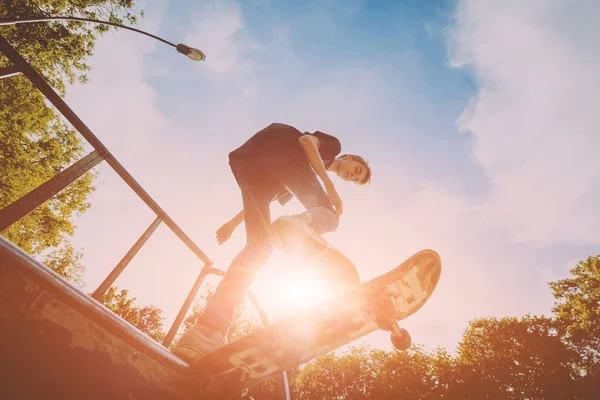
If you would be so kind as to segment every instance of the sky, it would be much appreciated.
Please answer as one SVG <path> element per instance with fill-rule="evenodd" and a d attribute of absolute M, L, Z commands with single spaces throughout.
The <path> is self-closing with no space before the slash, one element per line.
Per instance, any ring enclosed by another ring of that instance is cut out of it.
<path fill-rule="evenodd" d="M 343 153 L 356 153 L 368 159 L 373 172 L 372 184 L 361 188 L 333 179 L 345 205 L 338 230 L 325 238 L 355 262 L 363 281 L 387 272 L 421 249 L 434 249 L 441 255 L 443 272 L 437 290 L 426 305 L 400 325 L 409 330 L 414 342 L 430 350 L 440 346 L 454 352 L 469 321 L 476 318 L 551 314 L 553 299 L 548 282 L 566 277 L 578 261 L 599 253 L 600 222 L 600 159 L 597 155 L 600 95 L 600 49 L 594 24 L 600 16 L 600 4 L 584 1 L 459 1 L 399 2 L 332 1 L 287 2 L 266 0 L 150 1 L 138 3 L 145 14 L 136 28 L 204 50 L 207 57 L 204 63 L 195 63 L 164 44 L 126 30 L 110 32 L 97 41 L 88 84 L 71 86 L 65 99 L 117 159 L 220 269 L 225 270 L 246 241 L 242 225 L 225 244 L 218 246 L 214 232 L 241 209 L 241 198 L 228 164 L 228 153 L 271 122 L 284 122 L 304 131 L 321 130 L 340 138 Z M 85 291 L 93 291 L 156 217 L 106 163 L 101 164 L 91 209 L 76 220 L 75 246 L 83 251 Z M 167 331 L 203 265 L 163 223 L 114 284 L 136 296 L 138 303 L 162 307 Z M 273 321 L 308 306 L 297 292 L 324 293 L 311 268 L 276 250 L 251 287 Z M 391 350 L 388 333 L 376 331 L 357 343 Z M 272 217 L 303 211 L 294 199 L 287 206 L 271 205 Z M 211 276 L 206 283 L 216 285 L 219 279 Z"/>

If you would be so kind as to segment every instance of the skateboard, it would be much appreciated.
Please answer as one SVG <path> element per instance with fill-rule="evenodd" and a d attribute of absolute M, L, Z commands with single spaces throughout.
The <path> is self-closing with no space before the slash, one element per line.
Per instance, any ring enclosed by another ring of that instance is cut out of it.
<path fill-rule="evenodd" d="M 364 283 L 352 291 L 343 293 L 293 316 L 286 318 L 213 351 L 191 363 L 189 369 L 190 379 L 196 386 L 196 393 L 199 398 L 240 398 L 251 387 L 278 373 L 292 368 L 354 341 L 378 329 L 391 332 L 391 342 L 397 350 L 407 350 L 411 344 L 411 337 L 405 329 L 399 327 L 398 322 L 414 314 L 427 302 L 437 285 L 441 274 L 441 261 L 437 251 L 426 249 L 418 252 L 390 271 Z"/>

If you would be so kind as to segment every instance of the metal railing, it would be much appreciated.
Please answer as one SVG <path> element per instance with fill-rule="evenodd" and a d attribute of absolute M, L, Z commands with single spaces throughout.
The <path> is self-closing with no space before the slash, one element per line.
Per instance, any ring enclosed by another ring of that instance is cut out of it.
<path fill-rule="evenodd" d="M 33 211 L 43 203 L 75 181 L 102 161 L 106 161 L 113 169 L 156 215 L 155 219 L 111 272 L 91 295 L 98 302 L 161 223 L 165 223 L 178 238 L 204 263 L 197 278 L 164 339 L 162 345 L 168 348 L 172 342 L 203 282 L 207 275 L 214 274 L 222 277 L 226 272 L 212 267 L 213 263 L 209 258 L 187 235 L 140 185 L 45 80 L 16 50 L 4 37 L 0 36 L 0 51 L 11 61 L 12 65 L 0 68 L 0 79 L 20 74 L 27 77 L 61 113 L 95 150 L 93 151 L 58 174 L 12 203 L 0 210 L 0 233 Z M 269 320 L 254 295 L 248 291 L 248 296 L 256 309 L 264 326 L 269 325 Z M 290 398 L 286 371 L 279 378 L 286 399 Z"/>

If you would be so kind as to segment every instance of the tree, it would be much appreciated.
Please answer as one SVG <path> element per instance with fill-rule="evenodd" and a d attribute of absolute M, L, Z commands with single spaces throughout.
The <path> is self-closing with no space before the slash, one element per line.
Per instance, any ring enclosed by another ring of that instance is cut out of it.
<path fill-rule="evenodd" d="M 333 351 L 301 366 L 293 384 L 296 399 L 393 399 L 422 400 L 445 399 L 459 400 L 476 399 L 544 399 L 548 400 L 561 399 L 575 400 L 593 398 L 577 366 L 580 356 L 561 340 L 553 320 L 548 318 L 527 316 L 523 318 L 488 318 L 471 321 L 465 331 L 456 356 L 452 356 L 443 348 L 427 353 L 419 346 L 414 345 L 407 351 L 402 352 L 396 351 L 368 350 L 363 347 L 352 347 L 345 351 Z"/>
<path fill-rule="evenodd" d="M 162 323 L 164 319 L 161 309 L 153 305 L 141 307 L 135 304 L 136 297 L 129 297 L 129 291 L 125 289 L 120 290 L 116 287 L 111 287 L 102 297 L 100 302 L 113 312 L 158 342 L 162 342 L 165 336 Z"/>
<path fill-rule="evenodd" d="M 82 289 L 84 285 L 82 280 L 83 276 L 84 268 L 80 261 L 82 255 L 78 252 L 67 242 L 63 247 L 54 249 L 46 256 L 45 265 L 66 279 Z"/>
<path fill-rule="evenodd" d="M 520 319 L 507 317 L 500 319 L 495 318 L 479 319 L 470 322 L 459 345 L 458 358 L 455 370 L 456 381 L 448 389 L 449 398 L 514 399 L 585 399 L 579 371 L 574 368 L 580 357 L 563 342 L 557 332 L 555 322 L 548 318 L 527 316 Z"/>
<path fill-rule="evenodd" d="M 414 346 L 406 351 L 392 351 L 370 350 L 362 346 L 353 346 L 343 351 L 334 351 L 319 357 L 303 366 L 297 374 L 294 384 L 296 399 L 380 399 L 384 400 L 401 398 L 409 400 L 438 399 L 440 380 L 435 374 L 442 372 L 434 360 L 444 352 L 437 351 L 428 355 L 420 346 Z"/>
<path fill-rule="evenodd" d="M 460 372 L 461 368 L 459 365 L 458 359 L 450 354 L 443 348 L 437 348 L 434 353 L 431 354 L 429 359 L 431 364 L 432 374 L 432 379 L 434 386 L 429 397 L 432 399 L 461 399 L 461 397 L 453 390 L 460 381 Z"/>
<path fill-rule="evenodd" d="M 555 305 L 553 309 L 557 320 L 558 326 L 564 338 L 582 357 L 581 368 L 585 370 L 588 390 L 595 390 L 600 393 L 600 256 L 595 256 L 579 262 L 575 267 L 570 270 L 572 277 L 549 283 L 555 298 Z"/>
<path fill-rule="evenodd" d="M 376 365 L 376 373 L 374 383 L 371 391 L 370 398 L 396 400 L 401 392 L 405 399 L 439 399 L 445 392 L 445 382 L 454 380 L 455 376 L 448 376 L 453 372 L 449 367 L 450 356 L 445 350 L 437 349 L 429 353 L 424 351 L 421 346 L 414 345 L 406 351 L 387 351 L 375 350 L 371 352 L 370 358 Z"/>
<path fill-rule="evenodd" d="M 77 133 L 65 123 L 60 115 L 46 104 L 44 96 L 24 76 L 19 76 L 0 79 L 0 176 L 0 208 L 7 206 L 63 170 L 83 155 L 83 143 Z M 95 38 L 109 29 L 105 26 L 75 22 L 50 22 L 0 27 L 0 32 L 61 95 L 65 95 L 65 82 L 86 81 L 85 72 L 91 68 L 84 62 L 92 54 Z M 54 254 L 44 262 L 64 265 L 77 263 L 80 256 L 78 252 L 69 247 L 69 238 L 74 232 L 75 227 L 71 220 L 73 216 L 86 211 L 90 206 L 88 198 L 93 191 L 94 172 L 89 172 L 31 213 L 1 233 L 6 238 L 32 255 Z M 128 21 L 135 24 L 137 16 L 132 13 L 133 0 L 83 0 L 75 2 L 63 0 L 7 0 L 0 3 L 0 18 L 21 18 L 64 15 L 103 19 L 119 22 Z M 9 66 L 9 60 L 0 52 L 0 66 Z M 62 251 L 50 251 L 58 248 L 67 249 Z"/>
<path fill-rule="evenodd" d="M 361 347 L 352 347 L 345 353 L 331 352 L 321 356 L 303 366 L 296 378 L 296 389 L 295 393 L 298 400 L 315 398 L 328 399 L 369 399 L 376 374 L 376 365 L 370 360 L 368 351 Z"/>

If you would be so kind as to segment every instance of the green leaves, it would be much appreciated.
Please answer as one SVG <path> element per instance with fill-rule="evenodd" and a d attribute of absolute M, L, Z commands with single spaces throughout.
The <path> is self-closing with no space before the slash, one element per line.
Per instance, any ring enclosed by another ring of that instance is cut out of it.
<path fill-rule="evenodd" d="M 294 391 L 297 399 L 420 399 L 572 399 L 586 399 L 589 394 L 589 387 L 577 366 L 579 355 L 560 339 L 553 320 L 543 317 L 526 316 L 522 318 L 488 318 L 472 321 L 466 331 L 454 357 L 441 348 L 427 353 L 419 347 L 413 346 L 407 352 L 372 350 L 362 347 L 353 347 L 344 352 L 332 352 L 302 366 L 295 379 Z"/>
<path fill-rule="evenodd" d="M 66 244 L 63 248 L 54 249 L 46 258 L 45 265 L 60 275 L 80 288 L 84 286 L 82 281 L 84 268 L 80 261 L 82 254 L 73 249 L 73 248 L 70 244 Z"/>
<path fill-rule="evenodd" d="M 459 346 L 459 364 L 463 369 L 473 371 L 463 376 L 462 391 L 475 387 L 493 398 L 512 399 L 538 399 L 561 398 L 564 389 L 574 394 L 578 385 L 574 365 L 579 359 L 578 354 L 570 349 L 561 339 L 557 333 L 555 321 L 547 318 L 526 316 L 520 319 L 507 317 L 500 319 L 495 318 L 479 319 L 471 322 Z"/>
<path fill-rule="evenodd" d="M 580 262 L 571 270 L 572 277 L 549 283 L 556 300 L 553 309 L 561 323 L 566 335 L 574 344 L 587 345 L 600 344 L 600 256 L 586 258 L 587 260 Z"/>
<path fill-rule="evenodd" d="M 372 350 L 362 346 L 348 348 L 345 352 L 333 352 L 320 357 L 302 366 L 296 376 L 294 390 L 297 399 L 390 399 L 438 399 L 448 392 L 448 385 L 456 380 L 456 370 L 449 354 L 439 349 L 431 353 L 426 353 L 421 347 L 413 346 L 407 352 Z"/>
<path fill-rule="evenodd" d="M 579 262 L 570 272 L 572 277 L 549 283 L 555 298 L 555 304 L 553 311 L 556 315 L 557 325 L 565 341 L 581 355 L 582 359 L 579 365 L 586 377 L 587 382 L 591 386 L 600 387 L 600 256 L 595 256 Z"/>
<path fill-rule="evenodd" d="M 118 290 L 116 287 L 111 287 L 101 299 L 101 302 L 109 309 L 150 337 L 159 342 L 163 340 L 166 335 L 162 328 L 162 323 L 164 319 L 161 309 L 153 305 L 141 307 L 135 304 L 136 297 L 129 297 L 129 291 L 125 289 Z"/>

